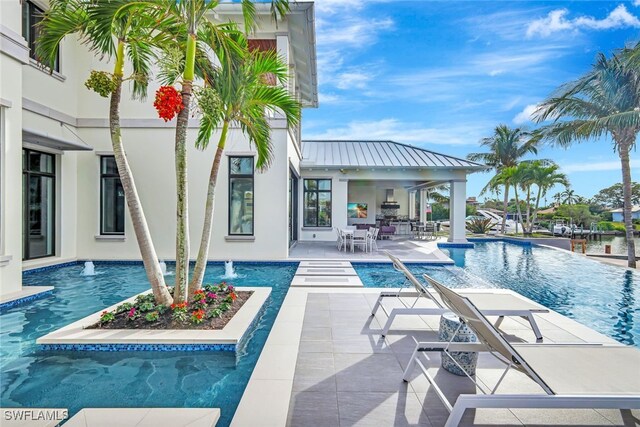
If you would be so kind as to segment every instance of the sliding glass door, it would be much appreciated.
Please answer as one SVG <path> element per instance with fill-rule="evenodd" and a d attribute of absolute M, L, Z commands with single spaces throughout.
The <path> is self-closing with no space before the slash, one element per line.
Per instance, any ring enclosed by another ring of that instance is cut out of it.
<path fill-rule="evenodd" d="M 24 149 L 23 154 L 23 256 L 25 260 L 55 255 L 55 155 Z"/>

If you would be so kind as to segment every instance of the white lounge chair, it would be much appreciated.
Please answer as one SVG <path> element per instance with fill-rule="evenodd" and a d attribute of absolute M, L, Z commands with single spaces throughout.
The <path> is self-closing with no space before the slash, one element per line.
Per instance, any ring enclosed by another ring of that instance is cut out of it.
<path fill-rule="evenodd" d="M 395 269 L 403 273 L 406 280 L 414 287 L 415 292 L 403 291 L 404 285 L 398 291 L 385 291 L 381 292 L 372 310 L 372 315 L 376 314 L 378 307 L 382 309 L 388 317 L 381 334 L 386 337 L 396 316 L 401 315 L 441 315 L 449 311 L 438 299 L 437 294 L 432 294 L 428 287 L 417 279 L 398 258 L 389 253 L 385 252 L 392 262 Z M 534 317 L 534 313 L 546 313 L 550 311 L 538 305 L 533 305 L 513 295 L 488 292 L 477 292 L 465 294 L 479 306 L 485 316 L 498 316 L 495 326 L 499 327 L 505 317 L 520 317 L 528 321 L 538 342 L 542 342 L 542 335 Z M 381 302 L 386 298 L 396 298 L 402 303 L 404 307 L 396 307 L 388 311 Z M 421 298 L 429 300 L 437 307 L 415 307 Z M 405 302 L 404 297 L 416 297 L 411 304 Z M 434 280 L 425 274 L 425 278 L 429 283 Z"/>
<path fill-rule="evenodd" d="M 622 345 L 581 344 L 511 344 L 501 335 L 469 298 L 462 296 L 435 281 L 432 285 L 448 308 L 460 317 L 461 321 L 474 331 L 479 341 L 475 343 L 437 342 L 419 342 L 403 375 L 403 380 L 408 381 L 413 370 L 418 365 L 450 413 L 445 427 L 457 427 L 466 409 L 483 408 L 548 408 L 601 409 L 640 409 L 640 350 Z M 419 359 L 423 352 L 441 352 L 443 357 L 450 357 L 449 352 L 466 351 L 478 351 L 489 352 L 507 366 L 492 390 L 469 377 L 484 394 L 460 394 L 452 406 L 425 366 Z M 510 368 L 522 372 L 538 384 L 546 394 L 495 394 Z"/>
<path fill-rule="evenodd" d="M 373 228 L 373 227 L 369 229 L 368 239 L 369 245 L 369 251 L 372 252 L 375 245 L 375 250 L 378 251 L 377 241 L 379 230 L 379 228 Z"/>

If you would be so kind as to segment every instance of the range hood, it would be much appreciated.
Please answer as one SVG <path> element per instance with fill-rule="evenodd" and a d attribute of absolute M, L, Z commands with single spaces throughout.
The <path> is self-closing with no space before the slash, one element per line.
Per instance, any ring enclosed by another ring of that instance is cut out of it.
<path fill-rule="evenodd" d="M 381 207 L 383 209 L 399 209 L 400 205 L 395 201 L 394 194 L 394 189 L 387 189 L 386 192 L 386 197 L 385 201 L 382 202 Z"/>

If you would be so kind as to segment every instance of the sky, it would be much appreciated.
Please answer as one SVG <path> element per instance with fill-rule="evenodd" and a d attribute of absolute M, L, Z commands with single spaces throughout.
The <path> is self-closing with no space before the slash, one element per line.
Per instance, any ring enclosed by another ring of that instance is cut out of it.
<path fill-rule="evenodd" d="M 537 126 L 529 118 L 537 104 L 553 93 L 560 85 L 578 78 L 589 70 L 599 51 L 609 56 L 614 50 L 640 41 L 640 0 L 624 1 L 464 1 L 316 0 L 316 33 L 320 108 L 305 110 L 303 116 L 303 139 L 388 139 L 459 157 L 484 149 L 478 145 L 481 138 L 491 136 L 498 124 L 533 129 Z M 610 138 L 574 145 L 568 149 L 546 146 L 539 151 L 539 158 L 554 159 L 568 176 L 577 194 L 590 198 L 601 189 L 621 181 L 620 162 Z M 467 196 L 477 196 L 490 178 L 491 174 L 478 173 L 468 176 Z M 640 154 L 632 152 L 632 178 L 640 181 Z"/>

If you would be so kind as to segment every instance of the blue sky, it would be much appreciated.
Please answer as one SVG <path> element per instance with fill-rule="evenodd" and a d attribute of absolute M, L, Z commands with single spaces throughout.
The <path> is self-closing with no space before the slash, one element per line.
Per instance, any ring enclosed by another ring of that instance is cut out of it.
<path fill-rule="evenodd" d="M 461 157 L 480 149 L 478 140 L 491 135 L 496 125 L 534 127 L 528 116 L 536 104 L 548 96 L 561 84 L 573 80 L 588 70 L 598 52 L 609 54 L 615 49 L 640 40 L 640 0 L 622 2 L 586 1 L 438 1 L 316 0 L 316 20 L 320 108 L 304 110 L 303 138 L 390 139 Z M 560 164 L 578 194 L 589 197 L 600 189 L 621 181 L 618 158 L 609 139 L 575 145 L 567 150 L 545 146 L 539 156 L 552 159 Z M 475 174 L 469 177 L 468 196 L 476 196 L 490 178 L 490 174 Z M 640 181 L 640 157 L 632 153 L 632 177 Z"/>

